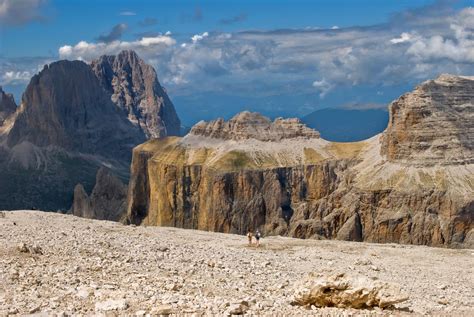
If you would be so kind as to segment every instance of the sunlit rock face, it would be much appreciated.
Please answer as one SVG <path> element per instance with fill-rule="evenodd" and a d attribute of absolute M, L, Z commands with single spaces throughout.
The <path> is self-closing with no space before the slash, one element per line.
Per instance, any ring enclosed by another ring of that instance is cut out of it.
<path fill-rule="evenodd" d="M 273 121 L 257 113 L 243 112 L 237 115 L 228 121 L 221 119 L 209 122 L 202 121 L 198 123 L 191 129 L 190 134 L 192 135 L 208 137 L 226 140 L 240 140 L 253 139 L 263 141 L 278 141 L 284 139 L 288 139 L 301 137 L 308 138 L 318 138 L 320 133 L 305 126 L 297 118 L 289 119 L 278 118 Z"/>
<path fill-rule="evenodd" d="M 437 79 L 427 81 L 418 86 L 414 91 L 406 94 L 390 104 L 390 120 L 387 129 L 384 133 L 382 151 L 389 161 L 430 166 L 438 164 L 450 165 L 474 163 L 474 77 L 464 77 L 448 75 L 441 75 Z"/>
<path fill-rule="evenodd" d="M 127 221 L 138 224 L 169 226 L 224 232 L 242 233 L 259 228 L 266 234 L 279 234 L 302 238 L 325 238 L 359 241 L 408 243 L 439 246 L 470 247 L 474 246 L 474 167 L 472 163 L 471 128 L 468 118 L 472 118 L 472 100 L 467 97 L 474 92 L 472 80 L 461 77 L 442 76 L 432 83 L 428 82 L 391 104 L 390 124 L 385 132 L 365 141 L 350 143 L 333 143 L 320 138 L 318 132 L 309 129 L 294 119 L 272 121 L 258 114 L 242 113 L 227 121 L 200 122 L 183 138 L 176 137 L 150 141 L 134 148 L 128 197 Z M 434 91 L 443 91 L 442 95 L 426 92 L 427 86 L 434 85 Z M 424 104 L 417 99 L 410 101 L 413 95 L 420 95 L 424 91 Z M 455 140 L 445 146 L 445 154 L 439 143 L 448 139 Z M 451 119 L 460 112 L 464 114 L 461 122 Z M 417 113 L 417 120 L 405 119 L 414 117 L 409 113 Z M 450 150 L 459 152 L 459 157 L 451 155 Z M 432 143 L 428 146 L 422 146 L 423 142 Z"/>
<path fill-rule="evenodd" d="M 176 135 L 180 134 L 180 121 L 177 115 L 174 107 L 163 87 L 159 83 L 156 73 L 152 66 L 147 64 L 133 51 L 121 51 L 117 56 L 102 56 L 91 63 L 91 67 L 98 78 L 101 84 L 111 95 L 111 100 L 116 104 L 132 123 L 138 126 L 148 138 L 157 138 L 165 136 Z"/>

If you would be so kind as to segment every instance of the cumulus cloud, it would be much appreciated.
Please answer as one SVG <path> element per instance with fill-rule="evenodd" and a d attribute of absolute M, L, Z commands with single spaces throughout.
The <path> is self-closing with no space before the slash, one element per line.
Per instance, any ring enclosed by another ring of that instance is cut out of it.
<path fill-rule="evenodd" d="M 59 55 L 61 59 L 78 59 L 88 61 L 94 59 L 103 54 L 116 54 L 122 50 L 132 49 L 137 51 L 145 57 L 150 57 L 155 54 L 159 54 L 171 46 L 175 45 L 176 41 L 171 36 L 171 34 L 160 35 L 153 37 L 144 37 L 135 41 L 121 41 L 117 40 L 106 43 L 107 42 L 90 43 L 85 41 L 81 41 L 74 45 L 65 45 L 59 48 Z"/>
<path fill-rule="evenodd" d="M 474 74 L 474 38 L 474 8 L 468 8 L 458 11 L 429 8 L 425 10 L 409 11 L 384 24 L 365 27 L 346 27 L 323 29 L 314 28 L 237 32 L 230 33 L 206 32 L 194 35 L 186 40 L 178 42 L 171 34 L 155 34 L 132 41 L 115 40 L 107 43 L 91 43 L 83 41 L 73 45 L 63 45 L 59 51 L 61 58 L 90 60 L 102 54 L 114 54 L 123 49 L 134 49 L 146 60 L 157 68 L 161 81 L 175 94 L 191 94 L 208 92 L 231 92 L 235 94 L 250 95 L 312 94 L 326 99 L 343 87 L 375 86 L 389 87 L 399 85 L 413 84 L 445 72 L 470 75 Z"/>
<path fill-rule="evenodd" d="M 467 8 L 461 12 L 458 16 L 453 19 L 450 27 L 451 33 L 444 35 L 437 35 L 426 37 L 421 35 L 414 38 L 406 52 L 410 56 L 417 62 L 434 62 L 441 59 L 445 59 L 457 63 L 474 63 L 474 8 Z"/>
<path fill-rule="evenodd" d="M 313 82 L 312 86 L 316 88 L 320 93 L 321 94 L 319 94 L 321 98 L 325 98 L 324 97 L 334 86 L 326 81 L 325 79 L 321 79 L 323 80 L 318 80 Z"/>
<path fill-rule="evenodd" d="M 111 31 L 105 34 L 99 36 L 97 39 L 100 42 L 108 43 L 114 41 L 119 40 L 123 35 L 127 29 L 128 28 L 127 24 L 122 23 L 114 26 L 111 30 Z"/>
<path fill-rule="evenodd" d="M 192 42 L 195 43 L 209 36 L 209 33 L 208 32 L 204 32 L 201 34 L 197 34 L 191 37 Z"/>
<path fill-rule="evenodd" d="M 0 25 L 21 25 L 29 22 L 36 21 L 42 21 L 45 19 L 41 12 L 41 10 L 47 2 L 47 0 L 0 0 Z"/>
<path fill-rule="evenodd" d="M 403 43 L 408 41 L 413 37 L 408 33 L 404 32 L 399 36 L 401 37 L 391 39 L 390 41 L 392 44 L 396 44 Z"/>
<path fill-rule="evenodd" d="M 31 78 L 32 76 L 31 72 L 27 71 L 7 71 L 2 75 L 1 79 L 2 85 L 13 84 L 24 83 L 28 82 Z"/>

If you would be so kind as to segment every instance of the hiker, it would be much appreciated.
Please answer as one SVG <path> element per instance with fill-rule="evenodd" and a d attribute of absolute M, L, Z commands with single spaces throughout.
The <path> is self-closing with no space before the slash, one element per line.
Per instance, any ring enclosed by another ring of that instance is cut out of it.
<path fill-rule="evenodd" d="M 261 237 L 260 231 L 258 230 L 257 230 L 255 235 L 256 241 L 256 247 L 260 246 L 259 245 L 259 241 Z"/>
<path fill-rule="evenodd" d="M 251 229 L 250 231 L 249 229 L 247 235 L 249 247 L 250 246 L 252 245 L 252 237 L 253 237 Z"/>

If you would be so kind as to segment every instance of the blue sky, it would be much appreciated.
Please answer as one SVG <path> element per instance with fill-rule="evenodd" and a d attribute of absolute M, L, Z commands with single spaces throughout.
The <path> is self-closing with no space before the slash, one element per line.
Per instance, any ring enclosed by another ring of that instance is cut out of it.
<path fill-rule="evenodd" d="M 474 51 L 474 16 L 473 1 L 386 0 L 260 1 L 151 1 L 98 0 L 94 1 L 64 0 L 0 0 L 0 83 L 8 91 L 14 92 L 17 100 L 32 75 L 40 70 L 43 64 L 62 58 L 89 61 L 103 54 L 114 54 L 123 49 L 133 49 L 156 68 L 160 81 L 168 91 L 184 123 L 189 125 L 200 119 L 210 119 L 220 115 L 226 117 L 244 109 L 259 111 L 270 116 L 301 116 L 319 108 L 347 106 L 354 107 L 382 107 L 418 83 L 444 72 L 473 75 Z"/>

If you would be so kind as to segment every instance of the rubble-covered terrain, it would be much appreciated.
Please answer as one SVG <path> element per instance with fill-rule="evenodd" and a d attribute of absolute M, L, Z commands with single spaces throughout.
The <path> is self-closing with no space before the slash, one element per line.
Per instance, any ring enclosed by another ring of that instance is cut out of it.
<path fill-rule="evenodd" d="M 31 211 L 18 211 L 0 213 L 0 316 L 9 315 L 42 314 L 46 315 L 93 314 L 123 315 L 176 314 L 193 316 L 234 314 L 259 315 L 401 315 L 412 314 L 447 315 L 474 315 L 474 250 L 435 248 L 422 246 L 317 240 L 302 240 L 284 237 L 263 237 L 261 247 L 248 246 L 246 236 L 165 227 L 127 226 L 115 222 L 92 220 L 62 214 Z M 316 307 L 325 303 L 344 308 Z"/>

